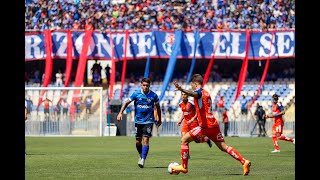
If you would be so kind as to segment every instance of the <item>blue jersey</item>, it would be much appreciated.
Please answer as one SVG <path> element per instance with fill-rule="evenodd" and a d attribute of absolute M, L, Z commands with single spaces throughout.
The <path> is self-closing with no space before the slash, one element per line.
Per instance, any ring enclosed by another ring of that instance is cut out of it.
<path fill-rule="evenodd" d="M 247 100 L 243 98 L 241 101 L 240 99 L 241 103 L 241 109 L 243 110 L 247 107 L 245 107 L 247 103 Z"/>
<path fill-rule="evenodd" d="M 142 90 L 142 89 L 134 92 L 129 98 L 130 101 L 134 101 L 135 115 L 135 123 L 140 124 L 144 124 L 153 123 L 155 122 L 154 117 L 154 108 L 155 104 L 159 103 L 159 99 L 157 94 L 150 90 L 149 91 L 147 94 L 144 94 Z"/>

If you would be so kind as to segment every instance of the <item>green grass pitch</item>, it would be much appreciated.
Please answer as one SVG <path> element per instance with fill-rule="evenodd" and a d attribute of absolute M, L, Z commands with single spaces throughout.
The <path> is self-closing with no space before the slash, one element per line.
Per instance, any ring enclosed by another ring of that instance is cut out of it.
<path fill-rule="evenodd" d="M 26 141 L 27 153 L 25 161 L 25 176 L 27 180 L 46 179 L 50 179 L 77 180 L 81 179 L 90 180 L 110 180 L 137 179 L 141 180 L 160 179 L 237 179 L 286 179 L 290 180 L 295 179 L 295 147 L 291 142 L 279 141 L 281 152 L 274 154 L 270 152 L 273 148 L 272 139 L 267 137 L 263 138 L 226 137 L 225 140 L 228 145 L 233 147 L 247 159 L 251 160 L 252 164 L 250 174 L 245 177 L 242 176 L 243 170 L 241 163 L 233 158 L 228 154 L 219 150 L 215 145 L 210 149 L 206 143 L 197 144 L 193 142 L 190 145 L 189 174 L 170 175 L 167 170 L 169 163 L 174 161 L 181 164 L 180 155 L 180 137 L 153 137 L 150 141 L 150 150 L 144 168 L 139 168 L 137 164 L 138 160 L 138 154 L 136 150 L 134 137 L 125 137 L 26 137 Z"/>

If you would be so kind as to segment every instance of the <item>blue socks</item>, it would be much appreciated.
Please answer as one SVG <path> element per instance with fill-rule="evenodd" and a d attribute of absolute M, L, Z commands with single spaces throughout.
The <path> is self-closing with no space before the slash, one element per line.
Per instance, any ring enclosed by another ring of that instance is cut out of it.
<path fill-rule="evenodd" d="M 142 159 L 146 159 L 149 149 L 149 145 L 144 145 L 142 148 Z"/>

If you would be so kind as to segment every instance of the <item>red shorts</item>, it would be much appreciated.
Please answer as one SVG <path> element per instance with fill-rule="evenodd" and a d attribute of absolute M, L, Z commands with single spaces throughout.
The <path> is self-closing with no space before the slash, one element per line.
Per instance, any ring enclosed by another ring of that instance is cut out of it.
<path fill-rule="evenodd" d="M 277 136 L 278 136 L 282 135 L 283 131 L 283 125 L 285 124 L 279 123 L 274 123 L 272 127 L 272 131 L 275 131 Z"/>
<path fill-rule="evenodd" d="M 181 132 L 188 132 L 194 128 L 198 126 L 196 126 L 191 124 L 190 126 L 186 124 L 183 124 L 182 129 L 181 127 Z"/>
<path fill-rule="evenodd" d="M 214 142 L 224 142 L 224 137 L 223 137 L 221 132 L 219 126 L 212 128 L 206 128 L 198 126 L 189 131 L 190 136 L 196 141 L 197 141 L 203 137 L 207 136 L 210 139 Z"/>

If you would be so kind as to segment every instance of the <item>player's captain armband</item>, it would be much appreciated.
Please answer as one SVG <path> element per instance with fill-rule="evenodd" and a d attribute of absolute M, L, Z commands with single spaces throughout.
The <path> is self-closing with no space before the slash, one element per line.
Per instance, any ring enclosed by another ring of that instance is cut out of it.
<path fill-rule="evenodd" d="M 276 117 L 280 115 L 277 113 L 273 115 L 275 116 L 273 117 Z"/>

